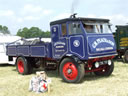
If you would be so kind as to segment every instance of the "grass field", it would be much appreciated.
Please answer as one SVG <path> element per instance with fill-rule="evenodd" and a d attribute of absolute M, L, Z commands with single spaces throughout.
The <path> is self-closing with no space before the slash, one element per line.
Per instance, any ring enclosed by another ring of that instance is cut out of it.
<path fill-rule="evenodd" d="M 33 77 L 31 76 L 35 76 L 35 71 L 33 74 L 24 76 L 20 75 L 16 72 L 16 70 L 15 66 L 9 65 L 0 65 L 0 96 L 128 96 L 128 64 L 124 63 L 123 63 L 120 61 L 115 61 L 115 68 L 113 74 L 109 77 L 99 77 L 92 74 L 86 74 L 84 78 L 81 83 L 77 84 L 71 84 L 63 82 L 59 75 L 57 71 L 51 71 L 47 72 L 48 76 L 52 79 L 51 90 L 51 92 L 49 93 L 47 92 L 43 93 L 28 92 L 29 80 Z"/>

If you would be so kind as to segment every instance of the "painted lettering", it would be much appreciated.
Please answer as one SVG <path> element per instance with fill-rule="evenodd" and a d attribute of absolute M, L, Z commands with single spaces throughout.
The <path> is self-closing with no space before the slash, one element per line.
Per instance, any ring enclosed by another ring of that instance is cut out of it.
<path fill-rule="evenodd" d="M 111 42 L 113 41 L 106 39 L 108 38 L 100 38 L 96 39 L 92 44 L 92 47 L 95 48 L 100 44 L 103 43 L 107 43 L 113 46 L 114 46 L 114 42 Z"/>

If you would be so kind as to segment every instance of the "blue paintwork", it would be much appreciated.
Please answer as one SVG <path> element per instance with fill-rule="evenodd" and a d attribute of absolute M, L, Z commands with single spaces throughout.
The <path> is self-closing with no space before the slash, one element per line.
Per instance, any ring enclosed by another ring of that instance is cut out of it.
<path fill-rule="evenodd" d="M 43 46 L 30 46 L 30 50 L 31 56 L 35 56 L 36 58 L 36 56 L 41 57 L 45 57 L 46 55 L 46 49 L 45 48 L 47 47 Z"/>
<path fill-rule="evenodd" d="M 88 51 L 89 49 L 88 53 L 92 55 L 97 54 L 104 54 L 110 52 L 111 53 L 116 50 L 116 46 L 114 42 L 113 36 L 111 35 L 102 35 L 98 37 L 96 36 L 98 35 L 92 35 L 94 36 L 89 36 L 87 37 L 88 45 Z"/>
<path fill-rule="evenodd" d="M 8 45 L 6 54 L 13 56 L 17 55 L 17 53 L 16 49 L 17 51 L 16 46 L 9 46 Z"/>
<path fill-rule="evenodd" d="M 83 45 L 85 45 L 84 41 L 84 37 L 81 35 L 77 35 L 79 36 L 70 36 L 69 41 L 69 46 L 70 44 L 69 50 L 71 53 L 80 57 L 83 58 L 85 57 L 85 46 Z"/>
<path fill-rule="evenodd" d="M 61 37 L 60 28 L 61 30 L 60 25 L 55 25 L 51 27 L 52 41 L 52 54 L 53 58 L 57 59 L 62 58 L 65 54 L 66 56 L 67 50 L 68 52 L 68 48 L 67 45 L 68 47 L 67 43 L 68 45 L 66 37 Z"/>
<path fill-rule="evenodd" d="M 47 43 L 36 45 L 14 45 L 12 46 L 8 45 L 7 48 L 7 55 L 10 56 L 20 56 L 20 55 L 32 57 L 46 57 L 54 59 L 60 59 L 64 56 L 76 56 L 82 60 L 88 60 L 89 58 L 93 58 L 101 56 L 112 56 L 116 54 L 116 47 L 115 42 L 111 33 L 109 34 L 93 34 L 95 33 L 90 34 L 86 33 L 86 31 L 83 27 L 82 22 L 79 21 L 80 27 L 80 28 L 82 31 L 82 33 L 81 34 L 69 35 L 68 28 L 69 23 L 71 23 L 72 22 L 68 22 L 66 23 L 67 29 L 67 35 L 63 36 L 62 37 L 61 24 L 52 25 L 51 28 L 51 35 L 52 41 L 51 43 Z"/>
<path fill-rule="evenodd" d="M 29 46 L 17 46 L 17 55 L 29 56 Z"/>
<path fill-rule="evenodd" d="M 52 58 L 52 44 L 50 43 L 46 43 L 46 55 L 48 58 Z"/>
<path fill-rule="evenodd" d="M 52 56 L 51 43 L 45 43 L 47 44 L 33 45 L 23 45 L 25 46 L 21 45 L 17 45 L 7 46 L 7 55 L 10 56 L 19 56 L 34 57 L 45 57 L 52 58 Z"/>

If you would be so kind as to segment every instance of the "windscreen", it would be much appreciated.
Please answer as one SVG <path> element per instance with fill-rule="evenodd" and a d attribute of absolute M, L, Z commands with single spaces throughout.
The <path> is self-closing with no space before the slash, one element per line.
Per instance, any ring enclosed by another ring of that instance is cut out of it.
<path fill-rule="evenodd" d="M 70 22 L 69 24 L 69 28 L 68 32 L 69 30 L 69 35 L 76 34 L 82 34 L 83 33 L 80 27 L 80 23 L 78 22 Z"/>
<path fill-rule="evenodd" d="M 87 33 L 112 33 L 110 26 L 108 23 L 99 24 L 91 23 L 83 23 L 84 28 Z"/>

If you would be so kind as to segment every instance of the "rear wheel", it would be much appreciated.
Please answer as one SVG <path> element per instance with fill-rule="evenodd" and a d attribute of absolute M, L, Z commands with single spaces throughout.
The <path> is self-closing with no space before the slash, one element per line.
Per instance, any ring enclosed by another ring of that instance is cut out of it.
<path fill-rule="evenodd" d="M 82 64 L 77 64 L 74 60 L 69 58 L 64 58 L 66 59 L 63 59 L 60 65 L 59 72 L 60 70 L 60 75 L 63 79 L 65 81 L 69 83 L 75 83 L 80 82 L 80 81 L 84 76 L 85 72 L 84 69 L 84 65 Z"/>
<path fill-rule="evenodd" d="M 114 65 L 113 61 L 111 61 L 111 65 L 105 64 L 107 65 L 102 65 L 101 68 L 102 66 L 102 70 L 98 71 L 95 71 L 94 74 L 98 76 L 110 76 L 112 73 L 114 69 Z"/>
<path fill-rule="evenodd" d="M 32 72 L 32 68 L 30 62 L 29 64 L 29 60 L 24 57 L 18 57 L 18 59 L 16 61 L 16 67 L 18 72 L 23 75 L 30 74 Z"/>
<path fill-rule="evenodd" d="M 124 58 L 124 62 L 128 63 L 128 49 L 126 52 L 125 50 Z"/>

